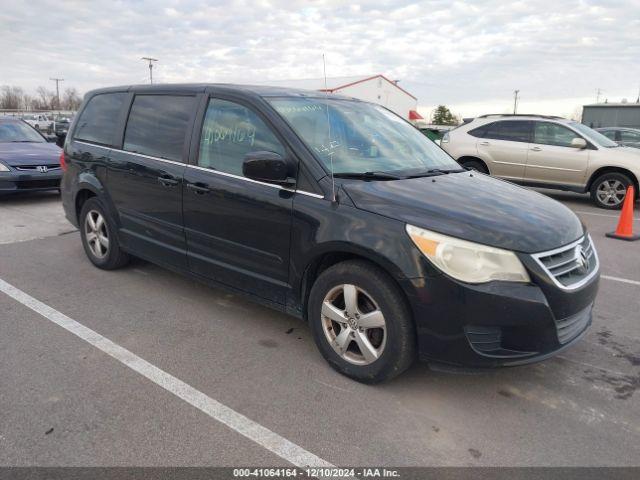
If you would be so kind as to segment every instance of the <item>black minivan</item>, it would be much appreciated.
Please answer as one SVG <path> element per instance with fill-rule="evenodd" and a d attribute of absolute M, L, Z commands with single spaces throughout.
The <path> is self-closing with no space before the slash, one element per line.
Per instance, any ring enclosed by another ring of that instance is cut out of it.
<path fill-rule="evenodd" d="M 406 121 L 381 106 L 349 98 L 291 89 L 211 84 L 135 86 L 103 89 L 88 93 L 64 144 L 62 194 L 66 217 L 79 228 L 85 252 L 94 265 L 106 270 L 124 266 L 132 255 L 241 293 L 252 299 L 307 320 L 321 354 L 339 372 L 368 384 L 386 380 L 404 371 L 417 357 L 440 367 L 463 368 L 517 365 L 543 359 L 575 343 L 590 325 L 599 277 L 599 262 L 593 243 L 578 218 L 565 206 L 538 193 L 463 168 Z"/>

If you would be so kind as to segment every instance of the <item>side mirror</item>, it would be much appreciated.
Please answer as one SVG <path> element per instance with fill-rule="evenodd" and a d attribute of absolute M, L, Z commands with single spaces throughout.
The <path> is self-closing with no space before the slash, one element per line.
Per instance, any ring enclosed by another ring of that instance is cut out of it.
<path fill-rule="evenodd" d="M 294 179 L 289 176 L 289 166 L 285 159 L 280 155 L 276 153 L 267 151 L 251 152 L 245 155 L 243 163 L 243 173 L 246 177 L 254 180 L 285 185 L 291 185 L 295 183 Z"/>
<path fill-rule="evenodd" d="M 585 139 L 583 138 L 573 138 L 570 146 L 573 148 L 583 149 L 587 147 L 587 143 Z"/>

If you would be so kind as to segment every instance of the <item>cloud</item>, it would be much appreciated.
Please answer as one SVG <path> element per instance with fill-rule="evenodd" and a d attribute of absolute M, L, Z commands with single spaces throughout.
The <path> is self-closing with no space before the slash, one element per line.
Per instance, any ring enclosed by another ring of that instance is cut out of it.
<path fill-rule="evenodd" d="M 322 53 L 326 53 L 328 74 L 336 76 L 383 73 L 416 94 L 424 107 L 441 103 L 455 105 L 510 105 L 513 89 L 519 89 L 524 100 L 546 102 L 556 99 L 595 97 L 595 88 L 602 88 L 610 99 L 635 98 L 640 80 L 640 5 L 638 1 L 525 1 L 507 2 L 494 0 L 463 2 L 453 0 L 421 2 L 383 1 L 364 2 L 280 0 L 214 2 L 145 0 L 100 2 L 56 0 L 6 3 L 0 11 L 0 44 L 4 49 L 0 61 L 0 83 L 21 85 L 30 90 L 49 83 L 49 76 L 65 77 L 65 86 L 74 86 L 84 91 L 101 86 L 146 82 L 149 70 L 139 57 L 152 56 L 160 60 L 154 69 L 155 79 L 165 82 L 247 82 L 317 77 L 322 75 Z"/>

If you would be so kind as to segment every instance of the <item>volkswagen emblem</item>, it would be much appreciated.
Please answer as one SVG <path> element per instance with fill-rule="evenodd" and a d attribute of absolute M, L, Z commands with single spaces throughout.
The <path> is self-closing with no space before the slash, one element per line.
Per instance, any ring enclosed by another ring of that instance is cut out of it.
<path fill-rule="evenodd" d="M 580 244 L 576 249 L 576 253 L 575 258 L 577 265 L 578 269 L 582 274 L 586 274 L 589 270 L 590 263 L 587 254 L 584 249 Z"/>
<path fill-rule="evenodd" d="M 48 171 L 48 167 L 46 166 L 38 166 L 37 168 L 38 172 L 42 173 L 46 173 Z"/>

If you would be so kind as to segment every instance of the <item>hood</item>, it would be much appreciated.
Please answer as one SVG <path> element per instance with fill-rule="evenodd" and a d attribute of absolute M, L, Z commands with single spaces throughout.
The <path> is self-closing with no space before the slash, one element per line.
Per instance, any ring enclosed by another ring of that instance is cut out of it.
<path fill-rule="evenodd" d="M 58 146 L 52 143 L 0 143 L 0 161 L 10 166 L 37 165 L 58 165 L 60 156 L 61 150 Z"/>
<path fill-rule="evenodd" d="M 392 181 L 346 181 L 341 184 L 357 208 L 403 221 L 410 224 L 444 234 L 478 243 L 520 252 L 531 253 L 554 249 L 574 241 L 583 235 L 583 227 L 577 216 L 569 209 L 557 201 L 531 190 L 481 174 L 465 172 L 431 177 Z"/>

